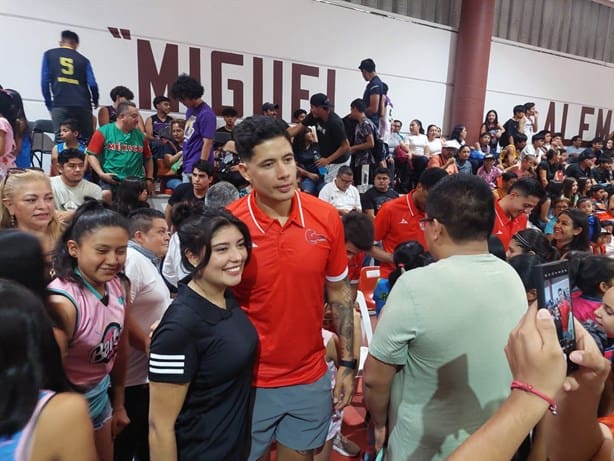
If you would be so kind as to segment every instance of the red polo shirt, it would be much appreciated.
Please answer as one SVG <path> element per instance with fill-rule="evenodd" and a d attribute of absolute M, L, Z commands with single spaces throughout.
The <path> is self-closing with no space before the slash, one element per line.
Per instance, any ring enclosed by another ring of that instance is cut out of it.
<path fill-rule="evenodd" d="M 228 209 L 248 226 L 253 242 L 253 248 L 250 260 L 244 271 L 241 283 L 232 290 L 259 333 L 260 347 L 255 372 L 255 386 L 260 387 L 280 387 L 314 382 L 323 376 L 327 369 L 324 359 L 325 350 L 321 337 L 324 309 L 324 297 L 325 281 L 340 281 L 346 278 L 348 260 L 345 248 L 343 225 L 336 209 L 330 205 L 313 196 L 297 191 L 292 201 L 289 218 L 283 226 L 259 209 L 253 193 L 231 204 Z"/>
<path fill-rule="evenodd" d="M 495 212 L 496 214 L 492 234 L 498 237 L 501 241 L 506 251 L 508 249 L 512 236 L 519 231 L 527 228 L 527 216 L 524 212 L 514 219 L 510 219 L 500 206 L 499 201 L 495 201 Z"/>
<path fill-rule="evenodd" d="M 424 218 L 425 214 L 416 207 L 413 198 L 414 190 L 406 195 L 386 202 L 378 212 L 374 221 L 375 233 L 374 237 L 376 241 L 381 241 L 383 249 L 387 252 L 392 254 L 395 248 L 399 243 L 410 240 L 415 240 L 422 244 L 426 250 L 426 243 L 422 229 L 420 227 L 420 220 Z M 390 263 L 381 263 L 380 270 L 380 276 L 387 279 L 389 275 L 394 269 L 394 264 Z"/>

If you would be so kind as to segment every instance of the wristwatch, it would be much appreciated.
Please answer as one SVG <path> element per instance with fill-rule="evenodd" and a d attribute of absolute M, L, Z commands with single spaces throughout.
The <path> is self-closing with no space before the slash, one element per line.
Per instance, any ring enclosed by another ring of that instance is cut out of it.
<path fill-rule="evenodd" d="M 355 359 L 351 360 L 339 360 L 338 363 L 340 367 L 344 367 L 352 369 L 356 369 L 358 361 Z"/>

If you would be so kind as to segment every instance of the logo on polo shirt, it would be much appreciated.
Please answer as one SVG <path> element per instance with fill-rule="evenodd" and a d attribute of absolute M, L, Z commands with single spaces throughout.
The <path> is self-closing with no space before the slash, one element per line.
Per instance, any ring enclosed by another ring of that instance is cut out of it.
<path fill-rule="evenodd" d="M 311 229 L 307 229 L 305 232 L 305 237 L 308 243 L 315 245 L 319 243 L 326 243 L 327 239 L 324 235 L 318 234 L 315 230 Z"/>
<path fill-rule="evenodd" d="M 408 224 L 408 221 L 404 218 L 402 218 L 400 222 L 400 224 Z"/>
<path fill-rule="evenodd" d="M 501 230 L 498 230 L 496 233 L 496 235 L 501 235 L 505 233 Z"/>

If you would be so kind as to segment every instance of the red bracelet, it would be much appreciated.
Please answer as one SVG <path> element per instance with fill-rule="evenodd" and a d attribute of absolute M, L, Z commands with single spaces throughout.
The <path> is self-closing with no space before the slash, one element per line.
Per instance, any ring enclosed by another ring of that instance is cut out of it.
<path fill-rule="evenodd" d="M 557 415 L 557 406 L 554 400 L 543 393 L 537 390 L 531 385 L 520 381 L 514 380 L 511 384 L 511 389 L 517 389 L 534 394 L 535 395 L 546 401 L 549 405 L 548 409 L 553 415 Z"/>

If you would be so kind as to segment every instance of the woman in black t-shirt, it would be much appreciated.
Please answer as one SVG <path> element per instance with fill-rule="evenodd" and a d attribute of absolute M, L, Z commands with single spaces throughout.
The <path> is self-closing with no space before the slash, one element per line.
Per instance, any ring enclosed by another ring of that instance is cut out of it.
<path fill-rule="evenodd" d="M 246 225 L 225 210 L 213 211 L 207 211 L 189 218 L 180 226 L 179 233 L 183 264 L 192 269 L 192 278 L 187 284 L 181 284 L 176 298 L 164 315 L 152 338 L 150 350 L 149 372 L 150 384 L 150 450 L 152 459 L 177 460 L 209 459 L 230 461 L 247 459 L 249 453 L 250 433 L 249 422 L 253 367 L 259 339 L 255 329 L 228 289 L 239 283 L 251 250 L 251 239 Z"/>

